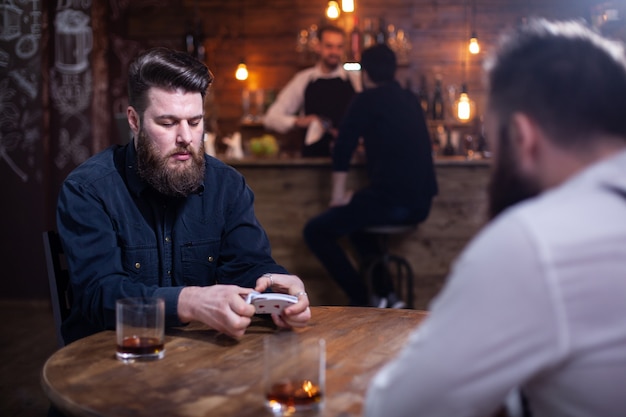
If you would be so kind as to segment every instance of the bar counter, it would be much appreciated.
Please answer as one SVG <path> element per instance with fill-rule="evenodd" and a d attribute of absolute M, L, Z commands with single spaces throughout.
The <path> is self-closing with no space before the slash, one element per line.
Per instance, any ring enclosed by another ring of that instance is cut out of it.
<path fill-rule="evenodd" d="M 312 305 L 334 305 L 343 304 L 347 301 L 343 294 L 308 249 L 302 237 L 302 230 L 308 220 L 326 209 L 330 200 L 331 180 L 331 166 L 329 158 L 265 158 L 248 157 L 238 160 L 223 160 L 240 171 L 255 194 L 255 212 L 269 237 L 274 258 L 291 272 L 300 276 L 306 283 Z M 436 173 L 439 186 L 439 195 L 434 199 L 430 217 L 408 236 L 391 238 L 391 252 L 405 256 L 412 266 L 415 276 L 415 309 L 426 309 L 429 301 L 441 287 L 452 262 L 469 240 L 484 225 L 486 209 L 486 189 L 490 168 L 490 161 L 483 159 L 468 160 L 463 157 L 442 157 L 435 160 Z M 361 188 L 367 181 L 364 163 L 354 162 L 349 173 L 348 188 L 355 190 Z"/>

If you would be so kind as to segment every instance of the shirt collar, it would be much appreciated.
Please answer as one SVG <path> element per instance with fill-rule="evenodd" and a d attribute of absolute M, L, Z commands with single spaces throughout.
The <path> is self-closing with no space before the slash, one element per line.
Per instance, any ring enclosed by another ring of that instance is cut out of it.
<path fill-rule="evenodd" d="M 134 138 L 126 145 L 125 162 L 124 166 L 127 183 L 129 189 L 135 196 L 140 196 L 143 191 L 148 188 L 148 184 L 141 179 L 137 170 L 137 153 L 135 147 L 135 140 Z"/>

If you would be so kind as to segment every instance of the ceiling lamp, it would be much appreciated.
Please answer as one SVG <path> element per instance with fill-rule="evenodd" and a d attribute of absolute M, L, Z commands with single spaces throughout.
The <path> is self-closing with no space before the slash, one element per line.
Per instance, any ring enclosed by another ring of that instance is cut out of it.
<path fill-rule="evenodd" d="M 472 54 L 478 54 L 480 51 L 480 45 L 479 45 L 477 36 L 476 32 L 472 32 L 472 34 L 469 43 L 469 52 Z"/>
<path fill-rule="evenodd" d="M 331 0 L 330 2 L 329 0 L 326 10 L 326 15 L 329 19 L 334 20 L 338 18 L 340 14 L 340 10 L 339 5 L 336 1 Z"/>
<path fill-rule="evenodd" d="M 466 84 L 463 84 L 459 98 L 456 103 L 457 118 L 461 121 L 466 121 L 470 120 L 472 116 L 474 103 L 470 99 L 467 92 L 467 88 Z"/>
<path fill-rule="evenodd" d="M 349 12 L 354 12 L 355 7 L 354 2 L 354 0 L 342 0 L 341 4 L 341 8 L 342 12 L 351 13 Z"/>
<path fill-rule="evenodd" d="M 474 55 L 480 53 L 480 47 L 477 36 L 476 31 L 476 0 L 474 0 L 472 6 L 472 31 L 469 43 L 469 52 Z"/>
<path fill-rule="evenodd" d="M 242 81 L 247 80 L 249 73 L 248 75 L 248 70 L 246 65 L 243 58 L 237 67 L 235 74 L 235 78 L 238 80 Z"/>

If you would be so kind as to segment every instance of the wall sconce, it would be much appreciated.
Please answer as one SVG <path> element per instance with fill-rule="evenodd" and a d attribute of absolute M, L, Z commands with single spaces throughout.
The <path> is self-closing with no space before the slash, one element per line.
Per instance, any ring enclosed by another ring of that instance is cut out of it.
<path fill-rule="evenodd" d="M 351 13 L 349 12 L 354 12 L 355 9 L 354 0 L 342 0 L 341 4 L 341 8 L 342 12 Z"/>
<path fill-rule="evenodd" d="M 472 34 L 469 43 L 469 52 L 472 54 L 478 54 L 480 51 L 480 45 L 479 45 L 477 36 L 476 32 L 472 32 Z"/>
<path fill-rule="evenodd" d="M 326 10 L 326 15 L 329 19 L 334 20 L 338 18 L 340 14 L 340 10 L 339 5 L 337 1 L 331 0 L 330 2 L 329 0 Z"/>
<path fill-rule="evenodd" d="M 247 80 L 249 73 L 248 75 L 248 70 L 246 65 L 243 59 L 242 59 L 237 67 L 235 74 L 235 78 L 238 80 L 242 81 Z"/>

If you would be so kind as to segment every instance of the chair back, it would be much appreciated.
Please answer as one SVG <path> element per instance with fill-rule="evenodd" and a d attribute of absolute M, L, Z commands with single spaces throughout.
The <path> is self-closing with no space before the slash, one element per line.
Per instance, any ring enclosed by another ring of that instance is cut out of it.
<path fill-rule="evenodd" d="M 56 231 L 47 231 L 43 233 L 44 248 L 46 259 L 49 285 L 58 346 L 62 348 L 65 344 L 61 332 L 61 323 L 69 316 L 72 301 L 68 269 L 63 248 L 61 244 L 60 237 Z"/>

